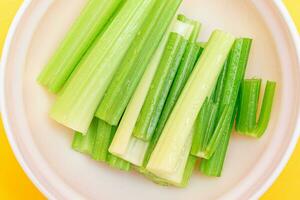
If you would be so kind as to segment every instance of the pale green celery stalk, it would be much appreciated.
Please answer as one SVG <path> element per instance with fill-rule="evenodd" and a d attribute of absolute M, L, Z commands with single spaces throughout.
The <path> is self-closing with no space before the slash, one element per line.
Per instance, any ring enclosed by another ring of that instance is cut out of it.
<path fill-rule="evenodd" d="M 137 120 L 149 90 L 154 76 L 156 72 L 158 67 L 168 39 L 171 32 L 175 32 L 180 29 L 178 27 L 182 22 L 175 21 L 171 26 L 160 43 L 159 47 L 156 51 L 151 61 L 147 67 L 145 72 L 125 111 L 109 150 L 113 154 L 126 160 L 137 166 L 141 166 L 143 162 L 145 153 L 147 149 L 149 143 L 136 139 L 132 134 Z"/>
<path fill-rule="evenodd" d="M 145 169 L 150 173 L 151 173 L 157 177 L 158 178 L 164 180 L 164 182 L 178 187 L 184 187 L 186 186 L 191 175 L 195 164 L 196 159 L 190 155 L 190 149 L 192 142 L 193 136 L 192 132 L 190 133 L 188 137 L 186 143 L 182 149 L 181 156 L 179 157 L 178 164 L 172 173 L 162 173 L 160 174 L 154 173 L 147 168 Z"/>
<path fill-rule="evenodd" d="M 96 119 L 94 119 L 91 124 L 86 135 L 81 134 L 83 133 L 75 132 L 73 139 L 72 146 L 72 148 L 75 150 L 79 152 L 85 153 L 91 155 L 92 155 L 96 136 L 97 136 L 97 132 L 98 120 Z"/>
<path fill-rule="evenodd" d="M 142 1 L 138 0 L 127 0 L 123 7 L 105 32 L 96 42 L 84 57 L 72 75 L 62 93 L 56 101 L 50 112 L 50 116 L 55 120 L 63 125 L 79 132 L 86 133 L 89 125 L 91 122 L 99 104 L 113 76 L 121 61 L 133 40 L 140 29 L 156 0 L 146 0 Z"/>
<path fill-rule="evenodd" d="M 122 159 L 110 153 L 108 153 L 107 157 L 106 161 L 111 167 L 125 171 L 130 171 L 131 167 L 131 164 L 129 162 Z M 116 132 L 117 128 L 118 127 L 112 127 L 111 130 L 111 136 L 113 136 L 109 139 L 111 139 L 110 142 L 111 144 L 112 139 Z M 107 151 L 108 152 L 108 149 L 106 149 Z"/>
<path fill-rule="evenodd" d="M 197 157 L 190 155 L 189 154 L 185 167 L 183 174 L 183 176 L 181 176 L 181 180 L 179 180 L 180 178 L 178 180 L 174 181 L 170 181 L 170 177 L 168 180 L 157 176 L 153 174 L 148 171 L 143 167 L 139 167 L 137 170 L 141 173 L 146 177 L 155 183 L 161 185 L 166 186 L 173 185 L 179 187 L 186 187 L 188 184 L 194 170 L 195 165 L 197 160 Z M 178 175 L 183 173 L 179 171 Z"/>
<path fill-rule="evenodd" d="M 218 147 L 209 160 L 204 159 L 201 163 L 200 168 L 201 172 L 206 175 L 211 176 L 220 176 L 221 174 L 228 146 L 236 113 L 236 105 L 239 89 L 244 76 L 247 64 L 251 46 L 253 40 L 246 38 L 241 38 L 236 40 L 233 46 L 226 65 L 226 69 L 222 92 L 220 95 L 218 120 L 222 117 L 222 112 L 227 106 L 229 110 L 227 118 L 231 118 L 231 123 L 224 123 L 224 127 L 222 127 L 221 132 L 213 134 L 219 134 L 222 136 L 218 142 Z"/>
<path fill-rule="evenodd" d="M 96 135 L 93 149 L 92 154 L 92 158 L 99 161 L 106 161 L 109 153 L 108 150 L 110 144 L 114 133 L 112 129 L 113 129 L 112 126 L 101 120 L 98 120 L 97 135 Z"/>
<path fill-rule="evenodd" d="M 176 12 L 176 11 L 182 0 L 164 0 L 162 1 L 157 1 L 150 14 L 147 18 L 141 29 L 139 34 L 136 37 L 130 48 L 126 54 L 121 64 L 105 94 L 96 112 L 96 116 L 112 125 L 117 125 L 119 122 L 142 76 L 169 25 Z"/>
<path fill-rule="evenodd" d="M 147 170 L 160 177 L 168 177 L 177 176 L 180 171 L 180 167 L 185 165 L 190 152 L 193 135 L 193 126 L 199 111 L 205 99 L 212 91 L 217 81 L 225 61 L 234 42 L 234 37 L 230 34 L 218 30 L 213 32 L 204 51 L 183 90 L 166 124 L 155 148 L 146 167 Z"/>
<path fill-rule="evenodd" d="M 149 160 L 151 154 L 153 150 L 156 145 L 158 140 L 165 125 L 170 114 L 173 109 L 175 104 L 179 97 L 194 67 L 203 50 L 198 44 L 191 42 L 194 40 L 190 40 L 190 41 L 187 47 L 179 68 L 171 88 L 169 93 L 165 104 L 161 115 L 157 126 L 154 133 L 153 137 L 150 142 L 149 146 L 146 153 L 143 165 L 145 167 Z"/>
<path fill-rule="evenodd" d="M 238 132 L 244 135 L 251 136 L 257 138 L 261 137 L 265 131 L 268 125 L 270 119 L 272 108 L 273 101 L 276 87 L 276 83 L 269 81 L 267 82 L 264 94 L 263 100 L 259 117 L 258 121 L 257 123 L 256 119 L 258 108 L 258 101 L 260 92 L 261 80 L 259 79 L 251 79 L 249 80 L 245 80 L 241 86 L 239 107 L 236 124 L 236 128 Z"/>
<path fill-rule="evenodd" d="M 144 141 L 150 141 L 153 135 L 158 122 L 166 100 L 170 89 L 183 56 L 187 45 L 187 40 L 190 36 L 192 28 L 192 26 L 187 25 L 187 30 L 190 30 L 188 36 L 184 37 L 176 33 L 171 33 L 168 40 L 167 45 L 164 52 L 162 57 L 157 71 L 155 75 L 141 111 L 137 121 L 133 132 L 135 137 Z"/>
<path fill-rule="evenodd" d="M 260 79 L 253 79 L 249 80 L 245 80 L 241 83 L 239 97 L 238 112 L 236 120 L 236 130 L 241 133 L 247 133 L 253 131 L 256 127 L 256 113 L 257 113 L 259 97 L 262 80 Z"/>
<path fill-rule="evenodd" d="M 99 34 L 104 31 L 107 24 L 109 20 L 115 16 L 119 7 L 121 7 L 123 0 L 113 0 L 109 1 L 103 0 L 90 0 L 85 7 L 61 43 L 56 51 L 40 74 L 38 78 L 38 82 L 52 92 L 55 93 L 59 92 L 77 65 L 84 54 Z"/>

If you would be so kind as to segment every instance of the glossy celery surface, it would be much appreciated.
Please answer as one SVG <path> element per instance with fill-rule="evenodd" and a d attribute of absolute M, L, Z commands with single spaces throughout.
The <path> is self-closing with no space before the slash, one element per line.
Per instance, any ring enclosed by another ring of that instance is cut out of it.
<path fill-rule="evenodd" d="M 108 149 L 107 147 L 106 152 L 108 153 L 107 156 L 106 161 L 111 167 L 125 171 L 129 171 L 131 168 L 131 164 L 127 161 L 112 154 L 108 152 Z M 110 145 L 112 141 L 113 136 L 115 135 L 117 128 L 118 127 L 112 127 L 111 130 L 111 135 L 112 137 L 110 137 Z"/>
<path fill-rule="evenodd" d="M 239 107 L 236 124 L 236 130 L 241 134 L 258 138 L 262 136 L 266 129 L 270 120 L 271 115 L 274 96 L 275 95 L 276 83 L 271 81 L 267 81 L 263 98 L 262 103 L 261 110 L 257 121 L 258 109 L 258 104 L 260 91 L 261 81 L 260 79 L 247 79 L 242 83 L 240 92 L 240 96 Z"/>
<path fill-rule="evenodd" d="M 108 151 L 109 146 L 112 140 L 114 134 L 113 129 L 114 128 L 102 120 L 98 120 L 97 132 L 97 136 L 96 134 L 94 145 L 92 153 L 92 158 L 96 160 L 103 161 L 105 162 L 107 160 L 109 152 Z"/>
<path fill-rule="evenodd" d="M 142 76 L 161 40 L 171 22 L 171 21 L 175 14 L 178 7 L 183 0 L 164 0 L 162 1 L 157 1 L 150 14 L 143 25 L 140 32 L 135 39 L 125 56 L 109 87 L 108 88 L 105 95 L 102 100 L 96 113 L 96 116 L 112 125 L 118 124 L 125 110 L 127 105 L 135 90 Z"/>
<path fill-rule="evenodd" d="M 104 0 L 90 0 L 85 7 L 57 49 L 54 54 L 51 58 L 48 63 L 42 71 L 38 78 L 38 82 L 52 92 L 55 93 L 59 92 L 85 53 L 99 34 L 100 36 L 104 30 L 108 22 L 118 13 L 118 9 L 122 6 L 124 0 L 112 0 L 108 1 Z"/>
<path fill-rule="evenodd" d="M 238 114 L 236 120 L 236 129 L 238 132 L 245 133 L 254 131 L 256 127 L 256 118 L 259 98 L 262 80 L 260 79 L 253 79 L 249 80 L 244 80 L 241 84 L 240 92 L 239 97 Z"/>
<path fill-rule="evenodd" d="M 108 149 L 114 136 L 116 131 L 116 127 L 111 126 L 105 122 L 96 118 L 94 118 L 90 126 L 86 135 L 76 132 L 75 133 L 72 144 L 72 148 L 77 151 L 84 153 L 90 156 L 95 160 L 105 162 L 112 167 L 125 171 L 129 171 L 131 167 L 130 163 L 124 160 L 109 153 Z"/>
<path fill-rule="evenodd" d="M 95 141 L 97 134 L 98 119 L 94 119 L 91 124 L 86 135 L 81 134 L 83 133 L 75 132 L 73 139 L 72 146 L 72 147 L 74 150 L 91 155 L 92 155 Z"/>
<path fill-rule="evenodd" d="M 220 31 L 214 31 L 211 36 L 205 49 L 182 92 L 170 116 L 146 167 L 149 171 L 161 177 L 177 174 L 175 169 L 178 169 L 180 166 L 185 165 L 191 149 L 193 134 L 193 126 L 199 111 L 205 99 L 212 91 L 216 83 L 225 61 L 234 42 L 234 37 L 230 34 Z M 220 59 L 215 59 L 217 57 Z"/>
<path fill-rule="evenodd" d="M 105 32 L 94 44 L 84 57 L 68 82 L 62 93 L 58 98 L 50 111 L 50 115 L 53 119 L 67 127 L 85 134 L 93 118 L 99 104 L 115 72 L 139 30 L 144 22 L 156 0 L 146 0 L 142 1 L 138 0 L 127 0 L 119 13 Z"/>
<path fill-rule="evenodd" d="M 149 142 L 145 142 L 136 138 L 132 135 L 137 120 L 145 100 L 148 92 L 151 86 L 152 81 L 154 77 L 167 44 L 170 32 L 181 33 L 183 27 L 187 28 L 186 24 L 176 20 L 168 32 L 164 37 L 160 45 L 151 61 L 144 74 L 133 96 L 128 105 L 121 121 L 115 137 L 114 138 L 111 146 L 110 147 L 110 152 L 126 160 L 127 160 L 135 165 L 140 166 L 143 164 L 144 157 L 149 144 Z"/>
<path fill-rule="evenodd" d="M 169 186 L 171 185 L 182 188 L 187 186 L 192 175 L 194 170 L 197 159 L 197 157 L 190 155 L 189 154 L 183 173 L 179 172 L 178 174 L 181 174 L 182 176 L 178 178 L 182 180 L 180 180 L 176 182 L 169 179 L 165 179 L 161 177 L 155 175 L 150 172 L 143 167 L 139 167 L 137 170 L 144 175 L 144 176 L 152 181 L 157 184 L 165 186 Z"/>
<path fill-rule="evenodd" d="M 135 137 L 142 140 L 146 141 L 150 141 L 152 137 L 158 122 L 170 89 L 181 61 L 183 55 L 187 44 L 187 40 L 179 34 L 175 33 L 171 33 L 157 71 L 151 84 L 151 87 L 148 93 L 141 111 L 137 121 L 133 132 Z"/>
<path fill-rule="evenodd" d="M 201 163 L 200 168 L 201 172 L 206 175 L 211 176 L 220 176 L 221 174 L 225 158 L 229 142 L 236 113 L 236 104 L 240 85 L 244 77 L 250 51 L 252 40 L 247 38 L 241 38 L 236 40 L 233 46 L 230 54 L 228 58 L 225 75 L 223 81 L 225 82 L 220 84 L 224 86 L 221 92 L 219 92 L 220 101 L 218 118 L 220 119 L 221 113 L 227 105 L 230 112 L 228 118 L 230 117 L 231 123 L 226 123 L 222 129 L 224 132 L 219 142 L 218 147 L 214 153 L 209 160 L 204 159 Z"/>
<path fill-rule="evenodd" d="M 195 41 L 193 43 L 191 40 L 187 46 L 186 50 L 177 73 L 169 93 L 165 104 L 161 115 L 157 126 L 154 133 L 153 137 L 151 140 L 145 156 L 144 162 L 143 166 L 144 165 L 145 167 L 149 160 L 151 154 L 154 149 L 166 123 L 168 118 L 176 103 L 189 77 L 193 70 L 195 65 L 203 50 Z"/>

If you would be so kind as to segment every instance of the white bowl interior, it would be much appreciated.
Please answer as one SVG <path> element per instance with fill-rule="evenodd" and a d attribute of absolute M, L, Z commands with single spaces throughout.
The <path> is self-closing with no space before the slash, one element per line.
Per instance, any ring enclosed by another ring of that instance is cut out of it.
<path fill-rule="evenodd" d="M 56 1 L 46 0 L 44 1 L 31 1 L 17 28 L 9 50 L 6 66 L 5 77 L 5 104 L 7 115 L 7 122 L 14 125 L 10 127 L 14 139 L 27 165 L 42 185 L 55 197 L 101 199 L 118 199 L 122 198 L 151 200 L 156 199 L 168 199 L 172 200 L 193 199 L 237 198 L 241 195 L 245 198 L 252 196 L 274 171 L 286 150 L 292 138 L 297 114 L 298 102 L 298 86 L 296 62 L 290 43 L 290 38 L 284 39 L 286 35 L 283 26 L 270 3 L 260 1 L 220 0 L 185 0 L 181 8 L 183 13 L 202 22 L 203 28 L 201 35 L 201 40 L 205 41 L 213 29 L 219 28 L 228 31 L 239 37 L 250 37 L 254 39 L 246 77 L 251 77 L 255 76 L 277 81 L 278 85 L 274 108 L 270 124 L 266 134 L 259 140 L 252 139 L 233 134 L 225 164 L 222 178 L 211 178 L 203 176 L 196 169 L 189 186 L 185 189 L 180 189 L 169 187 L 162 187 L 154 184 L 136 173 L 124 173 L 110 168 L 101 163 L 97 163 L 86 156 L 71 150 L 72 132 L 49 119 L 47 114 L 55 98 L 38 85 L 35 80 L 37 76 L 84 5 L 86 0 L 64 0 Z M 263 16 L 260 9 L 270 9 Z M 269 19 L 271 15 L 275 15 L 274 19 Z"/>

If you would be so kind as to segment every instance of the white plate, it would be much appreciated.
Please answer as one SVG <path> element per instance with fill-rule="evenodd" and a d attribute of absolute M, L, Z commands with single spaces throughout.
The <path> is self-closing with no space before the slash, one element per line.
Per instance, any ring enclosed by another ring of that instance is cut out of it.
<path fill-rule="evenodd" d="M 161 199 L 177 200 L 182 199 L 242 199 L 257 198 L 268 188 L 278 175 L 287 161 L 298 139 L 299 128 L 300 84 L 299 51 L 297 51 L 297 32 L 281 1 L 263 0 L 185 0 L 181 8 L 187 16 L 200 20 L 203 24 L 203 32 L 201 38 L 205 40 L 213 29 L 218 28 L 231 32 L 238 36 L 246 36 L 254 39 L 247 75 L 249 77 L 256 75 L 265 79 L 275 80 L 279 83 L 271 122 L 267 132 L 261 140 L 256 140 L 234 135 L 231 141 L 222 178 L 210 178 L 202 176 L 199 172 L 195 172 L 190 184 L 186 189 L 181 189 L 157 186 L 136 173 L 123 173 L 107 167 L 71 150 L 70 145 L 72 138 L 71 132 L 57 124 L 48 118 L 47 113 L 54 97 L 49 94 L 35 82 L 36 77 L 84 5 L 86 0 L 31 0 L 24 3 L 13 23 L 6 43 L 3 56 L 2 81 L 3 85 L 2 98 L 2 115 L 9 140 L 17 158 L 27 174 L 40 190 L 48 197 L 52 199 L 142 199 L 146 200 Z"/>

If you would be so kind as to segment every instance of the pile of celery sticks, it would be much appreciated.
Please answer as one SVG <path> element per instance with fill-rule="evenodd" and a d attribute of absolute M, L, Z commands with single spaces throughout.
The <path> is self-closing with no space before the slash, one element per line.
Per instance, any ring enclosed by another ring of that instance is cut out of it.
<path fill-rule="evenodd" d="M 197 42 L 201 27 L 200 23 L 176 12 L 183 0 L 89 0 L 85 7 L 38 78 L 38 82 L 50 92 L 58 95 L 50 111 L 50 117 L 61 124 L 75 131 L 72 147 L 76 150 L 90 155 L 93 159 L 105 162 L 111 166 L 126 171 L 134 169 L 153 181 L 163 185 L 186 186 L 196 165 L 196 161 L 201 158 L 199 169 L 203 174 L 210 176 L 220 176 L 233 127 L 235 121 L 237 131 L 241 134 L 258 138 L 263 135 L 270 119 L 276 83 L 267 81 L 259 117 L 257 117 L 260 92 L 262 79 L 252 79 L 244 80 L 245 73 L 252 40 L 248 38 L 236 38 L 230 34 L 219 30 L 213 31 L 207 42 Z"/>

